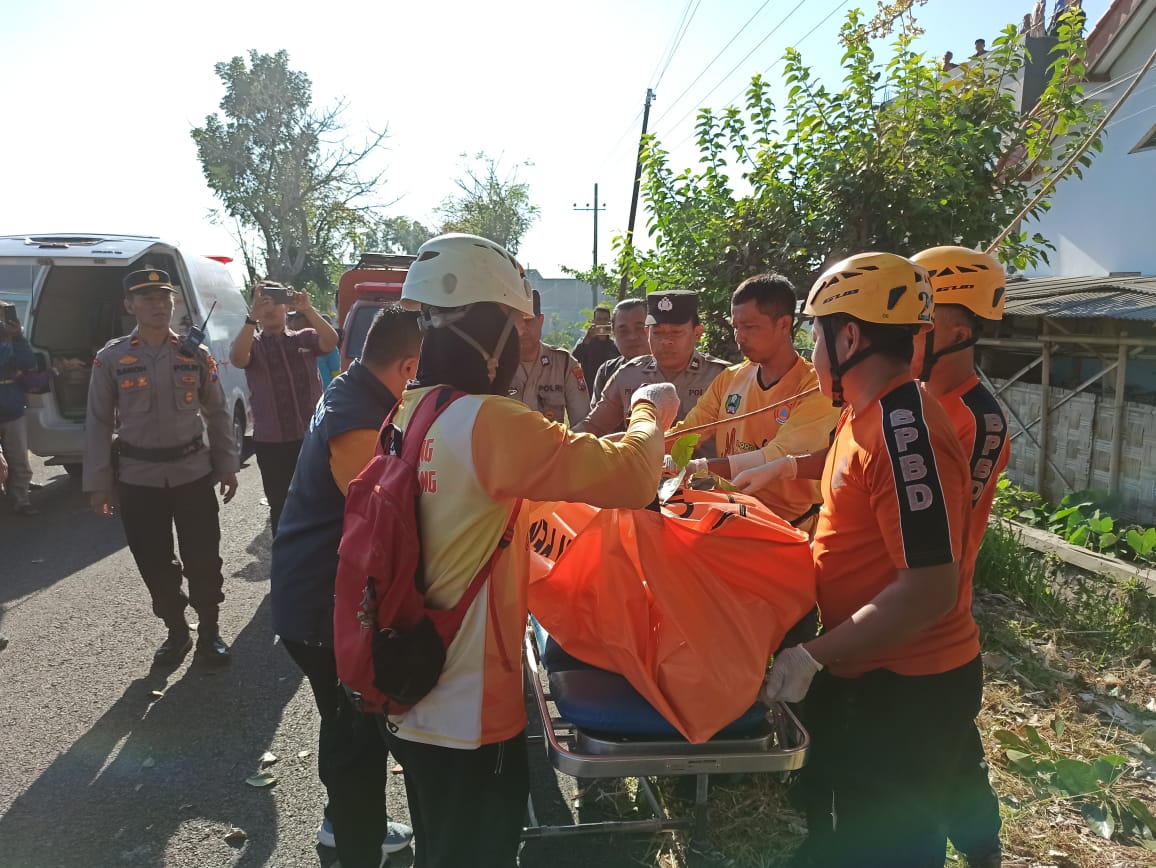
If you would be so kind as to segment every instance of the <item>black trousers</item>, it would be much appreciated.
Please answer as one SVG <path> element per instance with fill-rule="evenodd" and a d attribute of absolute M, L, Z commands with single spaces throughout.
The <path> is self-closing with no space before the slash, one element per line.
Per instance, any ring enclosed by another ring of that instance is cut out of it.
<path fill-rule="evenodd" d="M 152 599 L 153 611 L 171 629 L 183 629 L 185 608 L 190 604 L 200 617 L 200 637 L 216 637 L 218 629 L 219 604 L 224 600 L 220 554 L 219 506 L 211 475 L 192 482 L 175 487 L 147 487 L 118 482 L 120 512 L 128 544 Z M 179 561 L 174 551 L 173 534 L 174 523 L 180 555 Z M 182 589 L 182 572 L 188 581 L 188 595 Z"/>
<path fill-rule="evenodd" d="M 381 847 L 387 831 L 386 794 L 389 755 L 374 718 L 355 710 L 339 683 L 333 649 L 282 639 L 287 652 L 309 680 L 321 718 L 318 748 L 318 773 L 329 795 L 325 813 L 333 826 L 339 860 L 343 868 L 378 868 L 381 860 Z"/>
<path fill-rule="evenodd" d="M 272 536 L 276 536 L 279 520 L 284 506 L 303 441 L 299 440 L 282 443 L 253 441 L 253 449 L 261 475 L 264 493 L 270 508 Z"/>
<path fill-rule="evenodd" d="M 957 669 L 931 676 L 903 676 L 881 669 L 850 679 L 835 678 L 825 671 L 818 674 L 807 697 L 807 716 L 811 724 L 812 754 L 802 784 L 809 784 L 808 838 L 794 864 L 845 868 L 943 868 L 948 834 L 959 824 L 952 820 L 960 809 L 957 796 L 961 772 L 968 769 L 973 792 L 980 782 L 975 770 L 986 767 L 974 721 L 982 696 L 982 668 L 978 657 Z M 825 791 L 826 804 L 833 806 L 823 827 L 821 812 L 813 809 Z M 998 847 L 998 808 L 993 799 L 988 804 L 996 808 L 995 843 Z M 971 827 L 990 835 L 983 821 Z"/>
<path fill-rule="evenodd" d="M 516 862 L 529 790 L 528 758 L 525 731 L 508 740 L 470 750 L 450 748 L 411 742 L 386 732 L 389 748 L 404 769 L 410 815 L 414 830 L 416 856 L 413 868 L 513 868 Z"/>

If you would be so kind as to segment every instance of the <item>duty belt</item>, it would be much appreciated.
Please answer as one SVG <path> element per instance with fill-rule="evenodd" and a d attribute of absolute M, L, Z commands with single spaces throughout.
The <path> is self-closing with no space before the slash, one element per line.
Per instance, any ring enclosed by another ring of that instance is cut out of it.
<path fill-rule="evenodd" d="M 133 445 L 118 437 L 114 445 L 119 456 L 138 460 L 156 462 L 173 462 L 200 451 L 204 446 L 202 438 L 200 436 L 183 445 L 168 447 L 142 447 Z"/>

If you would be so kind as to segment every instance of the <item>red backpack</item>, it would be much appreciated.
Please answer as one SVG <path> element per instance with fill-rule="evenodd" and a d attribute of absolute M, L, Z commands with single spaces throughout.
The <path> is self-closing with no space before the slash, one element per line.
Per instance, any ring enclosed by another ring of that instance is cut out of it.
<path fill-rule="evenodd" d="M 393 424 L 397 406 L 382 426 L 375 457 L 349 485 L 335 586 L 334 645 L 338 675 L 363 712 L 395 714 L 408 710 L 434 688 L 444 666 L 447 652 L 467 612 L 500 555 L 511 542 L 521 502 L 516 503 L 500 542 L 455 606 L 443 611 L 426 606 L 418 520 L 418 499 L 422 491 L 417 470 L 422 447 L 435 420 L 464 393 L 446 388 L 433 390 L 420 401 L 404 433 Z"/>

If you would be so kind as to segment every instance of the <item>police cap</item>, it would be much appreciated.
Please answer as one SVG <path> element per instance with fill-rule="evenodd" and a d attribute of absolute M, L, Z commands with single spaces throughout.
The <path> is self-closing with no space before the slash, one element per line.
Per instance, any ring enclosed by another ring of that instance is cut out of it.
<path fill-rule="evenodd" d="M 171 282 L 169 274 L 165 271 L 160 269 L 144 269 L 129 273 L 124 279 L 123 284 L 125 293 L 139 293 L 163 289 L 173 293 L 177 291 Z"/>
<path fill-rule="evenodd" d="M 650 293 L 647 297 L 648 314 L 645 325 L 668 324 L 685 324 L 693 321 L 698 312 L 697 293 L 689 290 L 670 290 Z"/>

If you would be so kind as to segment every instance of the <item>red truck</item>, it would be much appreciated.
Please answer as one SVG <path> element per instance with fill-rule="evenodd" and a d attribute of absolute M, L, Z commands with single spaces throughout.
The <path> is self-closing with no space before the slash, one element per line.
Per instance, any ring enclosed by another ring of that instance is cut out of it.
<path fill-rule="evenodd" d="M 359 358 L 372 320 L 378 309 L 399 299 L 406 274 L 410 265 L 416 257 L 404 254 L 363 253 L 357 263 L 340 278 L 337 294 L 337 321 L 344 329 L 341 349 L 342 369 L 346 369 L 353 359 Z"/>

